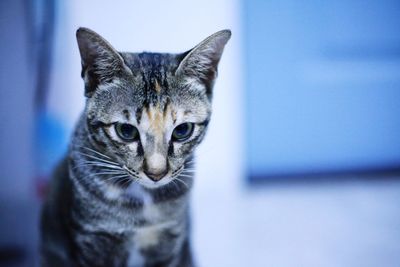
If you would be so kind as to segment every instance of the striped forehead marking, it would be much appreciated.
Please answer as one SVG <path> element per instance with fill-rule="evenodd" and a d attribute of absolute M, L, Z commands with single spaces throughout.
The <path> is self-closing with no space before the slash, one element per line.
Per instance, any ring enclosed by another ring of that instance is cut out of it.
<path fill-rule="evenodd" d="M 177 119 L 177 112 L 174 110 L 173 105 L 169 99 L 167 97 L 167 99 L 164 104 L 165 105 L 160 105 L 160 103 L 158 103 L 154 106 L 150 106 L 150 105 L 139 108 L 136 109 L 135 115 L 137 123 L 140 124 L 142 120 L 144 111 L 147 116 L 147 120 L 150 122 L 152 121 L 156 121 L 160 122 L 162 119 L 166 121 L 169 115 L 172 119 L 173 123 L 175 123 Z"/>
<path fill-rule="evenodd" d="M 160 109 L 159 105 L 158 105 L 150 108 L 149 109 L 152 116 L 150 119 L 150 124 L 152 129 L 156 131 L 158 134 L 162 134 L 163 131 L 165 127 L 166 121 L 163 115 L 163 111 L 161 110 Z"/>
<path fill-rule="evenodd" d="M 157 105 L 152 105 L 144 107 L 142 113 L 140 120 L 141 124 L 145 126 L 144 130 L 152 135 L 160 137 L 164 136 L 165 131 L 173 124 L 173 120 L 172 115 L 173 113 L 171 104 L 165 103 L 169 106 L 164 106 L 159 103 L 155 104 Z"/>
<path fill-rule="evenodd" d="M 130 112 L 126 109 L 123 110 L 123 114 L 128 122 L 130 119 Z"/>
<path fill-rule="evenodd" d="M 168 97 L 165 104 L 164 103 L 164 108 L 163 113 L 165 119 L 166 115 L 167 117 L 168 111 L 170 108 L 170 101 Z"/>
<path fill-rule="evenodd" d="M 140 124 L 142 115 L 143 108 L 137 108 L 135 114 L 136 120 L 138 124 Z"/>
<path fill-rule="evenodd" d="M 161 91 L 161 87 L 157 79 L 155 79 L 154 86 L 154 90 L 158 93 L 162 92 Z"/>
<path fill-rule="evenodd" d="M 174 125 L 176 123 L 177 117 L 177 112 L 175 110 L 171 109 L 171 115 Z"/>

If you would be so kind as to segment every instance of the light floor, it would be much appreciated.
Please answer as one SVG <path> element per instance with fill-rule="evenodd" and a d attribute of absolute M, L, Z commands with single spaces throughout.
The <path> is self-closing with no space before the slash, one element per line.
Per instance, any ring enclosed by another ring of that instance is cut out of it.
<path fill-rule="evenodd" d="M 283 267 L 287 266 L 362 267 L 391 267 L 400 266 L 400 179 L 377 179 L 370 180 L 324 182 L 295 184 L 268 184 L 255 188 L 249 188 L 239 185 L 227 189 L 221 188 L 204 187 L 200 184 L 194 195 L 195 206 L 194 233 L 195 246 L 199 266 L 208 267 L 259 267 L 274 266 Z"/>

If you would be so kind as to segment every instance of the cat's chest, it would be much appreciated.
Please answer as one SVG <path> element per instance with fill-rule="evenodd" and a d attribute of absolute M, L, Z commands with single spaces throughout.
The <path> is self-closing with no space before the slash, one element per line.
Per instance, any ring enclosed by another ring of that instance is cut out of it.
<path fill-rule="evenodd" d="M 151 196 L 141 191 L 134 191 L 133 193 L 142 197 L 143 201 L 143 206 L 140 212 L 136 216 L 140 217 L 141 221 L 146 222 L 142 225 L 136 226 L 132 228 L 132 233 L 127 240 L 126 247 L 128 254 L 128 262 L 127 266 L 136 267 L 145 266 L 145 264 L 149 259 L 150 254 L 152 259 L 156 257 L 165 258 L 167 254 L 171 254 L 178 240 L 178 236 L 182 235 L 183 231 L 183 220 L 175 213 L 171 212 L 172 204 L 164 203 L 154 203 Z M 174 211 L 180 211 L 177 207 Z"/>
<path fill-rule="evenodd" d="M 159 222 L 135 228 L 127 243 L 128 259 L 128 266 L 133 267 L 145 266 L 145 264 L 149 259 L 149 254 L 153 258 L 155 257 L 164 258 L 173 251 L 174 246 L 177 242 L 177 237 L 182 233 L 181 230 L 180 223 L 174 220 Z M 157 216 L 157 212 L 156 214 L 151 216 Z"/>
<path fill-rule="evenodd" d="M 163 236 L 167 233 L 173 230 L 179 223 L 175 218 L 171 218 L 164 213 L 161 205 L 151 204 L 145 204 L 141 213 L 141 219 L 146 223 L 141 226 L 134 227 L 132 237 L 131 235 L 131 240 L 135 245 L 137 247 L 141 249 L 146 249 L 152 246 L 158 245 Z"/>

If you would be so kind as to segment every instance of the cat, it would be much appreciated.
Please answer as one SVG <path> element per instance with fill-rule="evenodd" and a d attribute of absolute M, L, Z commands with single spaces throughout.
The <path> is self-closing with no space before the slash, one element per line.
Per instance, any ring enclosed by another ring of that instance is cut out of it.
<path fill-rule="evenodd" d="M 86 101 L 85 108 L 75 128 L 67 155 L 55 170 L 42 211 L 41 228 L 41 266 L 48 267 L 78 266 L 103 267 L 125 266 L 134 267 L 191 267 L 195 265 L 190 243 L 189 197 L 193 182 L 193 151 L 203 139 L 207 129 L 211 114 L 212 91 L 217 74 L 217 67 L 225 46 L 231 35 L 230 30 L 222 30 L 210 36 L 189 51 L 179 54 L 157 53 L 118 53 L 104 38 L 88 28 L 79 28 L 76 33 L 81 59 Z"/>

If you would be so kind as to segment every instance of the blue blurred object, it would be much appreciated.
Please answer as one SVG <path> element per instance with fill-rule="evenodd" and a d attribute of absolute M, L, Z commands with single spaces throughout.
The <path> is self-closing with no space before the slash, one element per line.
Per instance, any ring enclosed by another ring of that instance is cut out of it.
<path fill-rule="evenodd" d="M 35 176 L 37 189 L 39 194 L 43 195 L 48 180 L 52 170 L 65 151 L 67 146 L 66 135 L 66 130 L 59 118 L 47 105 L 49 96 L 51 75 L 52 75 L 52 65 L 54 50 L 54 39 L 56 8 L 56 1 L 52 0 L 40 0 L 25 3 L 28 23 L 27 24 L 29 39 L 30 44 L 32 48 L 30 57 L 35 85 L 34 105 L 35 115 L 34 149 L 35 157 Z"/>
<path fill-rule="evenodd" d="M 244 2 L 245 12 L 246 93 L 247 167 L 249 178 L 256 179 L 266 177 L 318 173 L 343 172 L 341 171 L 400 169 L 400 2 L 391 0 L 377 1 L 272 1 L 253 0 Z"/>
<path fill-rule="evenodd" d="M 38 163 L 36 171 L 39 179 L 47 180 L 49 175 L 54 167 L 60 159 L 65 152 L 67 148 L 68 144 L 65 127 L 60 121 L 60 120 L 49 112 L 42 111 L 37 114 L 36 123 L 36 135 L 35 150 L 37 153 L 37 163 Z"/>

